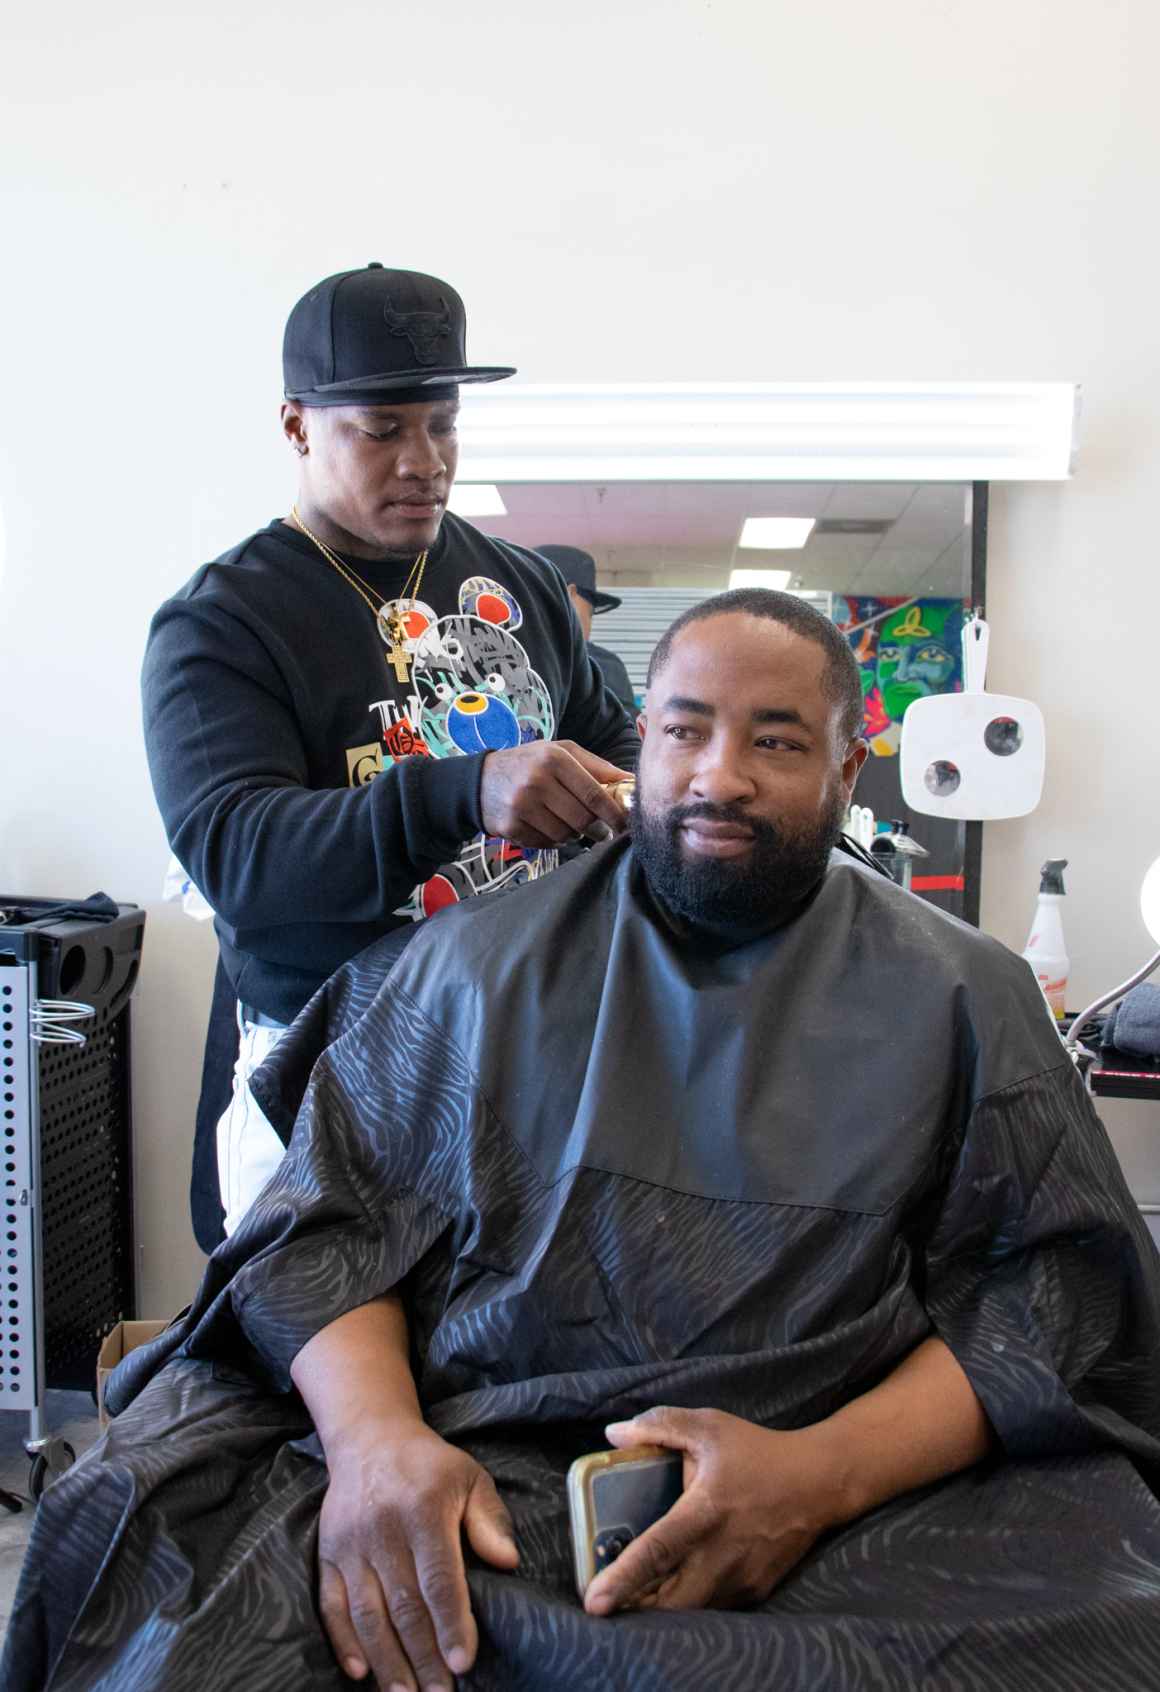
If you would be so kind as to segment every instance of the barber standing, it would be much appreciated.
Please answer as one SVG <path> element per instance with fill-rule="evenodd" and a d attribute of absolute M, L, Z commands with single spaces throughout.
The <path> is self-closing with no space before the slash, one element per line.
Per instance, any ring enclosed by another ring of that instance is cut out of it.
<path fill-rule="evenodd" d="M 595 560 L 583 549 L 567 545 L 548 544 L 537 546 L 536 551 L 555 565 L 563 577 L 591 657 L 601 672 L 605 685 L 635 718 L 638 709 L 632 684 L 622 660 L 616 653 L 591 640 L 592 622 L 595 614 L 616 609 L 622 604 L 620 598 L 597 588 Z"/>
<path fill-rule="evenodd" d="M 498 891 L 553 869 L 561 842 L 622 829 L 624 811 L 605 788 L 634 767 L 636 734 L 590 660 L 562 583 L 529 551 L 486 536 L 445 510 L 456 469 L 458 386 L 514 375 L 510 368 L 467 365 L 463 301 L 438 278 L 372 265 L 326 278 L 296 304 L 285 327 L 283 433 L 298 462 L 298 494 L 293 508 L 200 570 L 154 617 L 142 672 L 145 731 L 152 781 L 173 852 L 215 911 L 221 956 L 199 1105 L 192 1199 L 197 1240 L 208 1251 L 239 1220 L 284 1151 L 246 1086 L 248 1075 L 315 990 L 341 964 L 372 941 L 464 898 Z"/>

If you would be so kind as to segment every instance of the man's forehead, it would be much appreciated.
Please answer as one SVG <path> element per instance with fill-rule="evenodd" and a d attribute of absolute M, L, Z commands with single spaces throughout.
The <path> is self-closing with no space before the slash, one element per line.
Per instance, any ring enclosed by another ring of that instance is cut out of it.
<path fill-rule="evenodd" d="M 746 613 L 727 613 L 693 620 L 678 632 L 673 641 L 667 668 L 678 666 L 709 671 L 727 665 L 731 679 L 775 680 L 779 674 L 793 673 L 798 680 L 813 676 L 820 682 L 827 655 L 819 643 L 780 622 Z"/>
<path fill-rule="evenodd" d="M 460 408 L 458 399 L 449 398 L 435 401 L 418 401 L 356 405 L 340 408 L 353 417 L 370 419 L 378 421 L 398 416 L 413 417 L 417 414 L 427 412 L 434 414 L 456 414 Z"/>
<path fill-rule="evenodd" d="M 661 710 L 672 696 L 697 698 L 716 709 L 748 715 L 791 709 L 818 727 L 829 717 L 831 703 L 824 679 L 827 655 L 820 643 L 773 619 L 731 612 L 691 621 L 675 635 L 667 661 L 650 690 L 650 706 Z"/>

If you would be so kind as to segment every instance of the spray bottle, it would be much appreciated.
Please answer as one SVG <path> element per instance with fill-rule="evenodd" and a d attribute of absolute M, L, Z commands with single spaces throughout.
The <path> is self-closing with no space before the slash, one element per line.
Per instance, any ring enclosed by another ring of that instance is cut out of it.
<path fill-rule="evenodd" d="M 1062 872 L 1067 866 L 1067 860 L 1049 860 L 1042 866 L 1039 894 L 1032 926 L 1023 955 L 1037 977 L 1050 1009 L 1057 1020 L 1064 1017 L 1069 964 L 1064 937 L 1061 906 L 1065 895 Z"/>

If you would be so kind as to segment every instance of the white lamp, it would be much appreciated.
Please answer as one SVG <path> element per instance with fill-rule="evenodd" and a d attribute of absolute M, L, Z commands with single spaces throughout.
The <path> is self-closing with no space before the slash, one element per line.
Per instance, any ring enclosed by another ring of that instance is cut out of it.
<path fill-rule="evenodd" d="M 1152 864 L 1144 879 L 1140 897 L 1141 912 L 1145 925 L 1154 941 L 1160 946 L 1160 855 Z"/>
<path fill-rule="evenodd" d="M 1084 1009 L 1072 1024 L 1066 1044 L 1073 1052 L 1079 1051 L 1078 1035 L 1081 1029 L 1092 1016 L 1116 1002 L 1151 975 L 1160 965 L 1160 949 L 1132 977 L 1110 992 L 1103 995 Z M 1145 875 L 1140 894 L 1140 904 L 1143 921 L 1153 941 L 1160 945 L 1160 857 L 1156 857 Z"/>

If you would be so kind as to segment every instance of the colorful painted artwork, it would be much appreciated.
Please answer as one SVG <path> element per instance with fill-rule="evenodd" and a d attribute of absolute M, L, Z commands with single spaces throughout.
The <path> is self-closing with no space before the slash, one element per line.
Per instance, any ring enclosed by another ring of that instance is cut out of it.
<path fill-rule="evenodd" d="M 847 634 L 861 670 L 865 710 L 865 733 L 874 756 L 897 757 L 903 715 L 913 699 L 962 690 L 961 634 L 965 610 L 962 600 L 935 598 L 912 599 L 839 595 L 833 600 L 833 621 Z"/>

